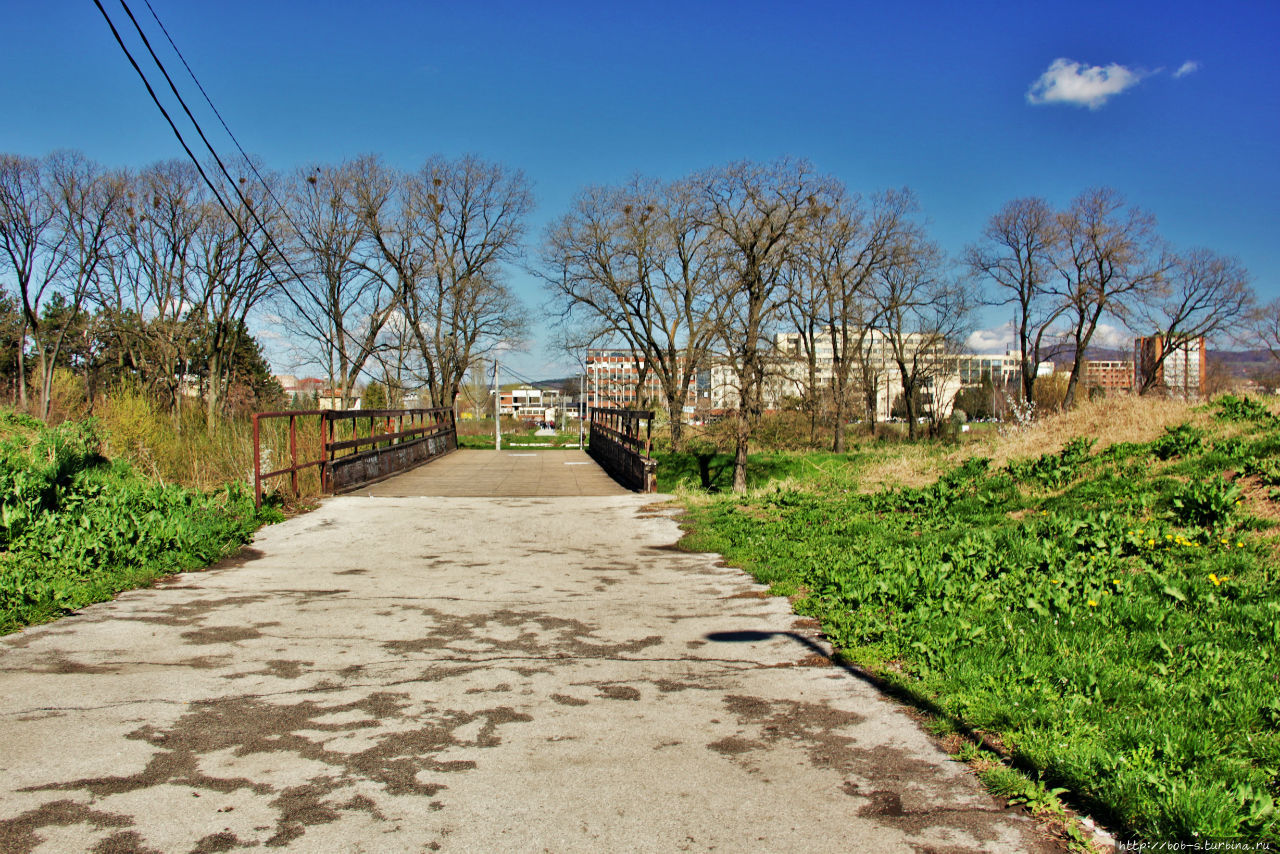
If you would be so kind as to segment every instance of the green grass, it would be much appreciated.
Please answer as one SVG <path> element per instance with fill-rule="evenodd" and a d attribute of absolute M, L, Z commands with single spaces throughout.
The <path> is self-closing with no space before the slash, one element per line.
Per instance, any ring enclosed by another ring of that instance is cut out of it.
<path fill-rule="evenodd" d="M 174 572 L 201 567 L 237 550 L 264 520 L 279 516 L 277 511 L 256 512 L 247 489 L 234 484 L 210 494 L 172 484 L 165 485 L 142 478 L 124 461 L 111 462 L 100 455 L 101 442 L 95 422 L 67 422 L 52 429 L 29 417 L 0 411 L 0 634 L 56 617 Z"/>
<path fill-rule="evenodd" d="M 858 469 L 866 454 L 860 453 L 842 455 L 812 451 L 764 451 L 751 454 L 748 459 L 747 476 L 748 488 L 758 488 L 771 482 L 794 479 L 815 483 L 846 483 Z M 703 490 L 714 494 L 731 491 L 733 476 L 733 455 L 724 453 L 702 453 L 655 451 L 652 456 L 658 461 L 658 491 L 670 493 L 683 489 Z"/>
<path fill-rule="evenodd" d="M 1280 588 L 1267 498 L 1255 516 L 1227 472 L 1253 472 L 1260 483 L 1280 486 L 1280 427 L 1270 414 L 1228 398 L 1213 432 L 1176 427 L 1153 443 L 1116 445 L 1097 455 L 1086 438 L 1060 452 L 995 470 L 974 458 L 927 487 L 858 495 L 852 480 L 840 487 L 835 459 L 819 460 L 818 489 L 803 481 L 805 466 L 782 454 L 757 471 L 757 483 L 777 475 L 793 481 L 747 495 L 690 501 L 690 548 L 720 552 L 781 594 L 795 595 L 797 612 L 818 617 L 837 649 L 956 727 L 996 735 L 1013 762 L 1049 791 L 1058 790 L 1127 837 L 1138 839 L 1280 839 Z M 667 477 L 687 477 L 677 464 Z"/>

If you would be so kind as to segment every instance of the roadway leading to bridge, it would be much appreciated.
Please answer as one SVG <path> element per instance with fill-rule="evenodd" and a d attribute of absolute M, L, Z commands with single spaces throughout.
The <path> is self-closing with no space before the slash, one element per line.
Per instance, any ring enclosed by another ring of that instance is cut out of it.
<path fill-rule="evenodd" d="M 92 607 L 72 617 L 0 639 L 0 851 L 213 852 L 262 847 L 315 852 L 480 851 L 1050 851 L 1029 819 L 998 807 L 964 767 L 948 760 L 898 706 L 828 660 L 813 625 L 714 556 L 675 551 L 679 528 L 650 496 L 616 494 L 596 497 L 469 498 L 345 496 L 324 501 L 317 510 L 263 530 L 242 558 Z"/>

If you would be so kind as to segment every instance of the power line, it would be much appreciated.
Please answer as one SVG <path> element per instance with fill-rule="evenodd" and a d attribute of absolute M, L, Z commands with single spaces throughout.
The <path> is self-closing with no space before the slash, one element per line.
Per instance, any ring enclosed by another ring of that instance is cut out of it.
<path fill-rule="evenodd" d="M 301 307 L 289 292 L 288 287 L 233 213 L 214 182 L 208 175 L 181 133 L 168 111 L 161 102 L 150 82 L 122 38 L 113 21 L 99 0 L 94 0 L 95 5 L 103 16 L 115 40 L 138 75 L 152 100 L 160 111 L 180 144 L 228 218 L 290 302 L 301 311 Z M 294 268 L 240 190 L 211 146 L 170 79 L 124 0 L 121 4 L 139 32 L 151 55 L 198 132 L 231 185 L 266 238 L 293 275 L 298 279 L 302 278 Z"/>
<path fill-rule="evenodd" d="M 265 186 L 265 180 L 258 172 L 252 161 L 214 104 L 193 70 L 188 63 L 167 29 L 156 13 L 149 0 L 144 0 L 145 4 L 173 50 L 180 60 L 224 130 L 231 139 L 246 162 Z"/>
<path fill-rule="evenodd" d="M 165 26 L 152 6 L 149 0 L 143 0 L 170 45 L 220 124 L 239 152 L 246 164 L 258 179 L 270 198 L 275 202 L 286 219 L 296 230 L 302 231 L 290 216 L 286 205 L 280 201 L 226 122 Z"/>
<path fill-rule="evenodd" d="M 94 0 L 95 4 L 105 19 L 116 41 L 141 79 L 149 95 L 169 125 L 184 150 L 195 166 L 203 180 L 209 186 L 220 206 L 236 226 L 242 237 L 254 247 L 256 253 L 256 247 L 242 229 L 214 184 L 186 142 L 167 110 L 160 101 L 153 88 L 130 51 L 124 43 L 119 33 L 100 0 Z M 266 263 L 259 252 L 259 259 Z"/>
<path fill-rule="evenodd" d="M 133 14 L 126 0 L 119 0 L 125 12 L 133 24 L 154 62 L 169 85 L 169 87 L 230 185 L 258 227 L 263 233 L 270 247 L 275 250 L 294 277 L 298 279 L 302 278 L 278 244 L 232 176 L 189 108 L 164 65 L 155 52 L 146 34 Z M 263 180 L 264 187 L 270 194 L 270 189 Z"/>

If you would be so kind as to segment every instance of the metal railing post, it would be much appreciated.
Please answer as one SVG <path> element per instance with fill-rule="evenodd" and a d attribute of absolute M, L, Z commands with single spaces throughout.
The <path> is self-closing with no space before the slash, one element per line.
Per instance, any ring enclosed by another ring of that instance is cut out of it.
<path fill-rule="evenodd" d="M 254 447 L 254 485 L 255 507 L 260 508 L 262 501 L 262 493 L 260 447 L 260 436 L 259 415 L 255 413 L 252 420 L 252 427 Z"/>
<path fill-rule="evenodd" d="M 297 468 L 296 416 L 290 414 L 289 421 L 289 438 L 291 477 L 291 486 L 296 501 L 300 494 L 298 483 Z"/>

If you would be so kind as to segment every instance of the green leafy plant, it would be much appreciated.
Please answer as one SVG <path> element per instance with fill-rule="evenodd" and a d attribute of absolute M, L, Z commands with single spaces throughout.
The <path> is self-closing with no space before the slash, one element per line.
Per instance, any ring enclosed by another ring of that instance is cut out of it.
<path fill-rule="evenodd" d="M 1059 488 L 1076 477 L 1081 465 L 1089 459 L 1090 452 L 1096 440 L 1081 437 L 1070 440 L 1062 450 L 1055 454 L 1046 454 L 1034 460 L 1011 462 L 1008 467 L 1009 474 L 1019 481 L 1034 483 L 1047 488 Z"/>
<path fill-rule="evenodd" d="M 201 567 L 237 549 L 262 522 L 280 518 L 276 509 L 256 510 L 247 489 L 235 482 L 211 494 L 141 478 L 125 462 L 110 463 L 99 454 L 100 443 L 95 422 L 66 423 L 50 429 L 34 419 L 0 413 L 0 558 L 0 633 L 52 618 L 166 574 Z"/>
<path fill-rule="evenodd" d="M 1280 421 L 1265 405 L 1255 399 L 1228 394 L 1220 397 L 1215 401 L 1216 412 L 1214 416 L 1221 420 L 1231 422 L 1253 422 L 1268 426 L 1276 426 Z"/>
<path fill-rule="evenodd" d="M 1229 522 L 1241 493 L 1239 486 L 1228 482 L 1219 477 L 1202 480 L 1190 481 L 1180 488 L 1171 499 L 1170 512 L 1175 522 L 1181 525 L 1214 529 L 1221 528 Z"/>
<path fill-rule="evenodd" d="M 1187 424 L 1181 424 L 1173 427 L 1167 427 L 1164 435 L 1152 443 L 1152 452 L 1159 460 L 1168 460 L 1175 457 L 1188 457 L 1203 450 L 1204 442 L 1204 431 Z"/>

